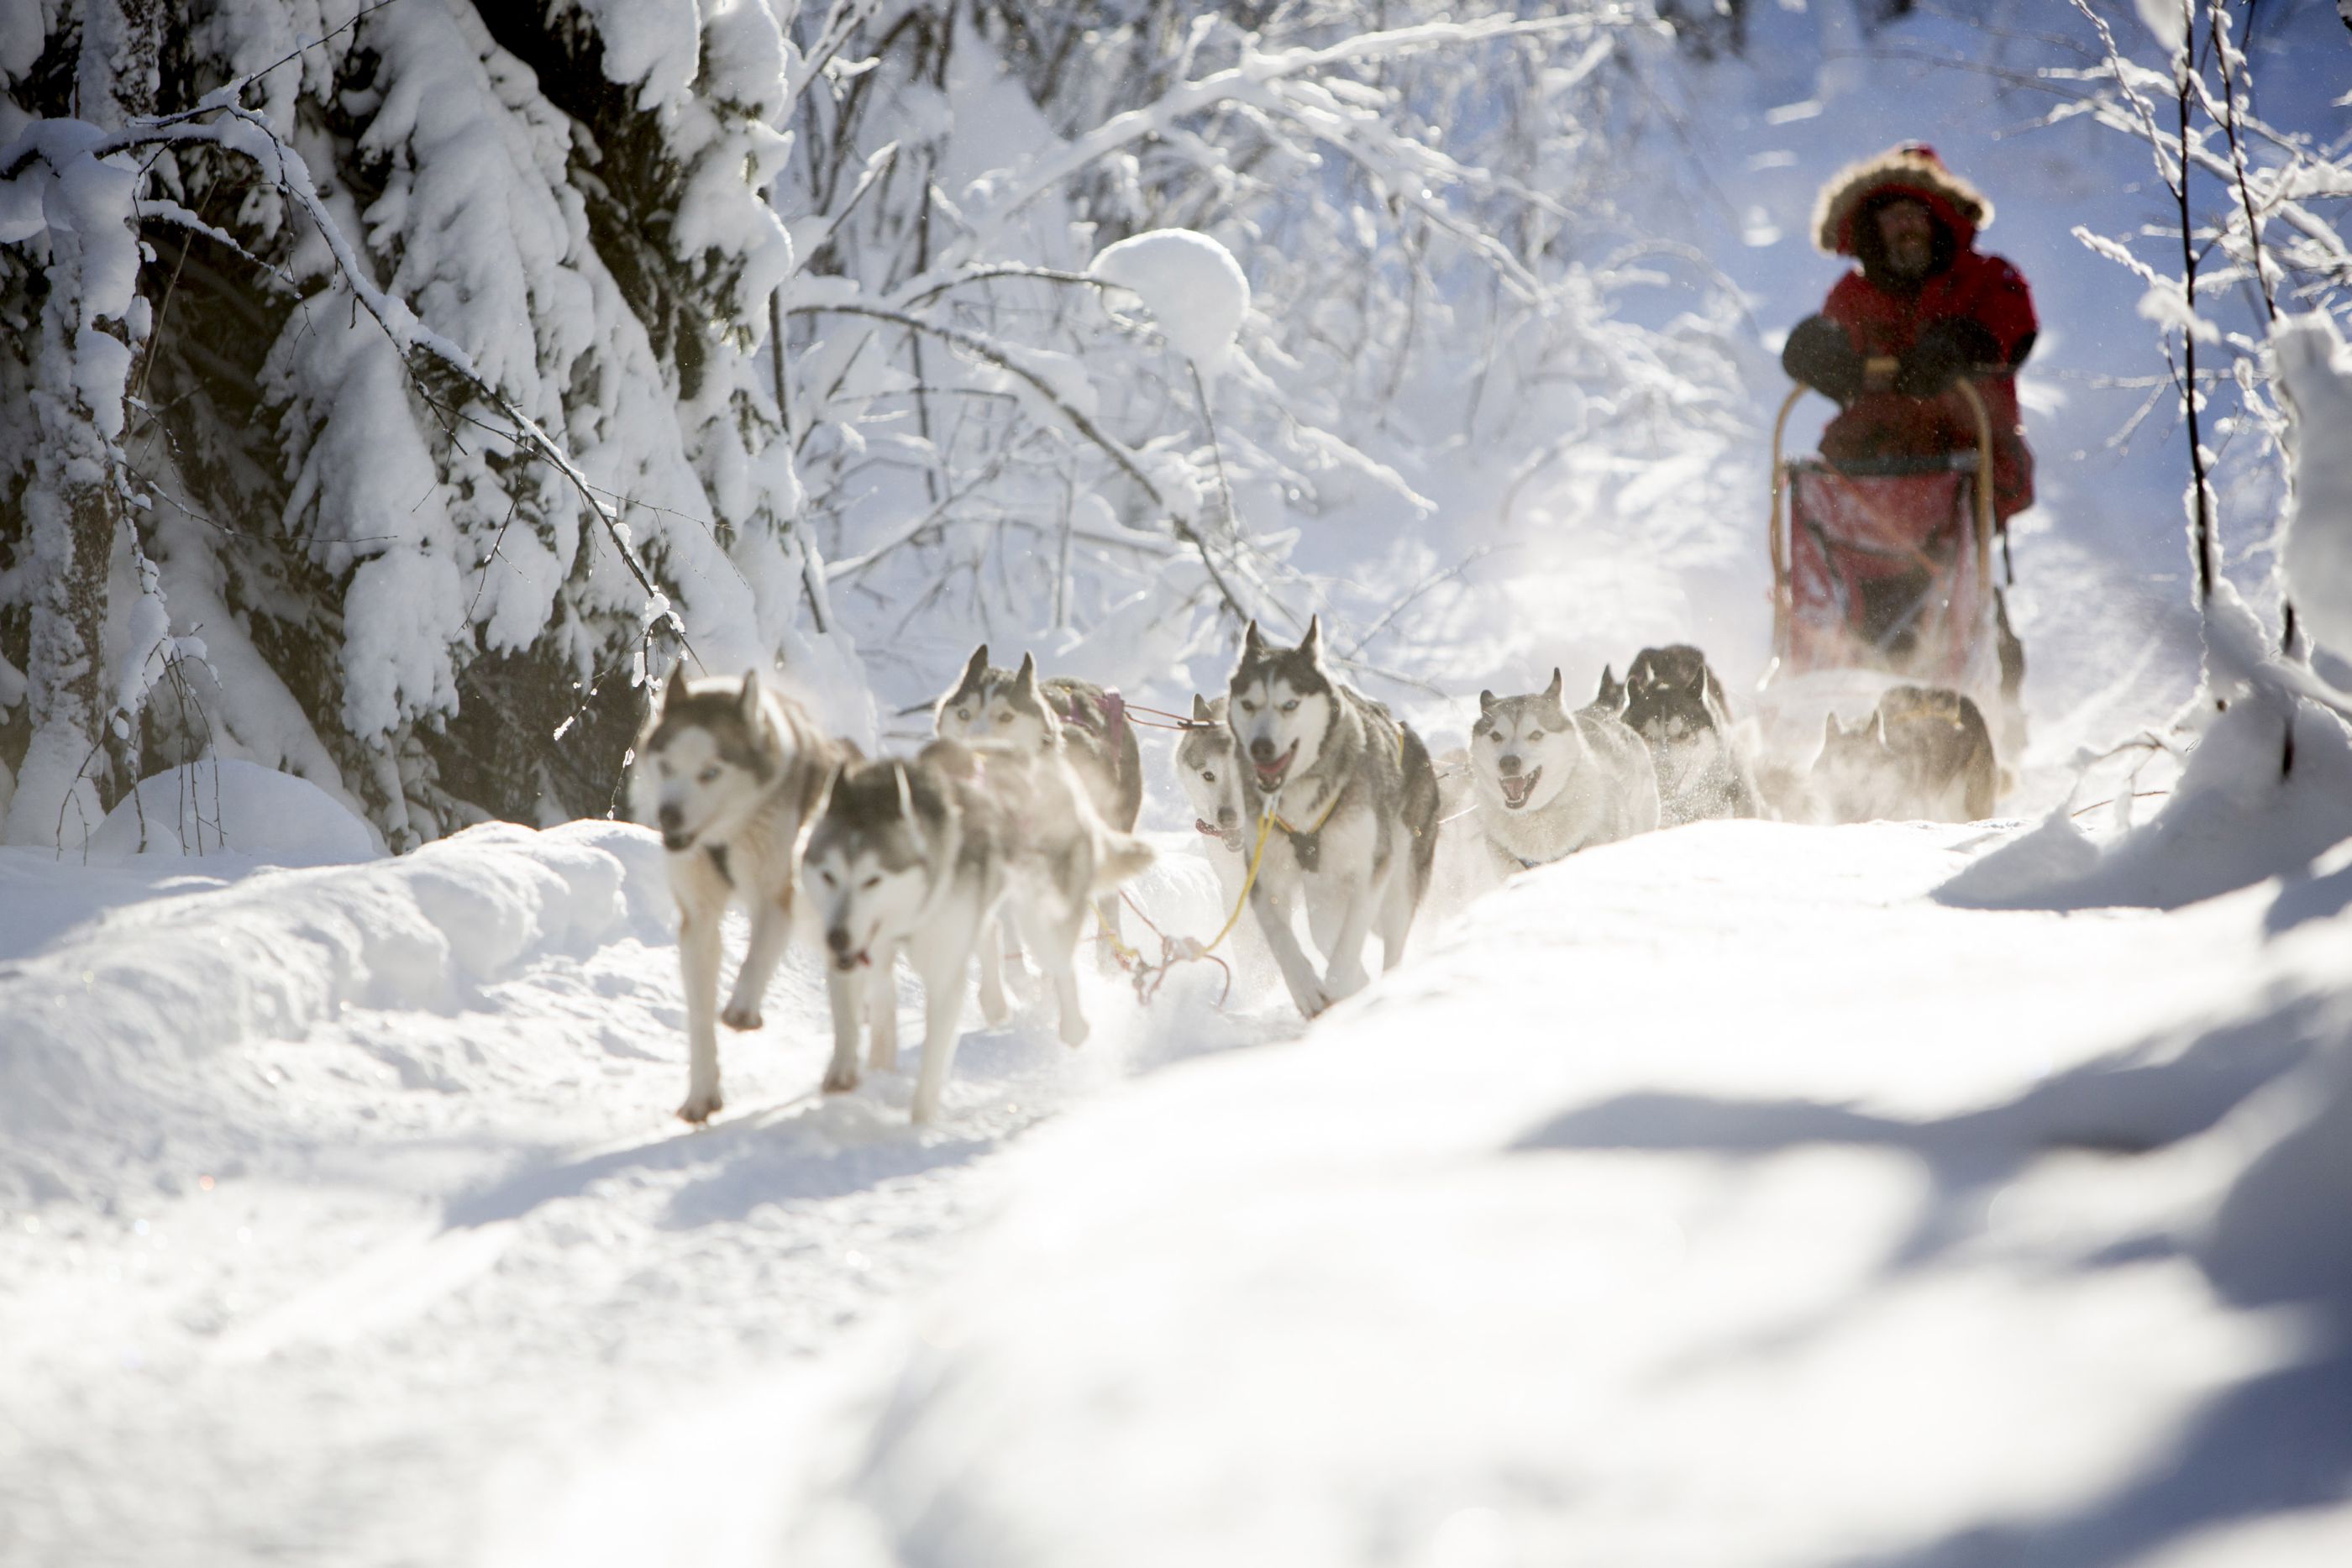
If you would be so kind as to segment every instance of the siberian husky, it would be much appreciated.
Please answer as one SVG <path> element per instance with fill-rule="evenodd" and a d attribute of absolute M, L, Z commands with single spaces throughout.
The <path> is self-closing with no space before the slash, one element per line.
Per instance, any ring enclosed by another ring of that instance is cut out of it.
<path fill-rule="evenodd" d="M 1100 821 L 1119 832 L 1132 832 L 1144 798 L 1140 750 L 1120 697 L 1098 685 L 1071 677 L 1039 678 L 1032 654 L 1025 653 L 1017 671 L 990 665 L 988 645 L 977 646 L 958 682 L 935 706 L 935 728 L 940 737 L 973 744 L 996 743 L 1035 752 L 1056 751 L 1065 758 L 1087 789 Z M 1097 906 L 1106 930 L 1116 939 L 1121 928 L 1117 899 L 1105 896 Z"/>
<path fill-rule="evenodd" d="M 1558 669 L 1542 693 L 1500 698 L 1484 690 L 1470 747 L 1479 823 L 1503 870 L 1531 869 L 1587 848 L 1655 829 L 1659 816 L 1657 779 L 1652 758 L 1642 740 L 1615 717 L 1586 712 L 1570 714 L 1561 706 L 1562 676 Z"/>
<path fill-rule="evenodd" d="M 1657 774 L 1661 824 L 1671 826 L 1709 818 L 1752 818 L 1767 814 L 1748 763 L 1735 740 L 1723 687 L 1698 648 L 1680 644 L 1643 649 L 1628 669 L 1622 721 L 1647 743 Z"/>
<path fill-rule="evenodd" d="M 976 648 L 956 686 L 940 699 L 935 708 L 935 727 L 940 737 L 970 743 L 993 742 L 1033 750 L 1060 749 L 1087 788 L 1103 823 L 1122 832 L 1132 832 L 1139 812 L 1144 789 L 1139 743 L 1119 698 L 1101 686 L 1070 677 L 1039 678 L 1033 655 L 1025 654 L 1017 671 L 989 665 L 986 643 Z"/>
<path fill-rule="evenodd" d="M 1832 713 L 1825 719 L 1822 748 L 1811 773 L 1812 795 L 1832 822 L 1852 822 L 1875 820 L 1980 821 L 1992 816 L 2000 775 L 1988 727 L 1978 706 L 1967 695 L 1943 688 L 1897 685 L 1883 693 L 1870 718 L 1851 730 Z"/>
<path fill-rule="evenodd" d="M 1241 814 L 1245 823 L 1273 822 L 1249 902 L 1297 1006 L 1310 1017 L 1369 983 L 1362 957 L 1365 939 L 1376 931 L 1382 940 L 1384 967 L 1395 967 L 1429 879 L 1435 848 L 1440 791 L 1422 739 L 1381 706 L 1335 682 L 1324 664 L 1318 618 L 1294 649 L 1269 646 L 1252 622 L 1229 685 L 1227 722 L 1243 759 Z M 1290 926 L 1292 904 L 1302 891 L 1326 970 L 1318 978 Z"/>
<path fill-rule="evenodd" d="M 809 837 L 801 874 L 826 946 L 835 1046 L 823 1087 L 835 1092 L 857 1086 L 862 972 L 887 974 L 903 952 L 926 992 L 924 1044 L 911 1113 L 918 1124 L 935 1119 L 956 1044 L 967 961 L 979 953 L 983 1014 L 1000 1019 L 1005 1011 L 997 945 L 982 939 L 1001 903 L 1010 902 L 1058 997 L 1060 1037 L 1074 1047 L 1087 1037 L 1072 965 L 1087 902 L 1143 869 L 1152 857 L 1149 845 L 1101 823 L 1081 783 L 1059 756 L 1005 747 L 977 751 L 952 741 L 935 741 L 915 759 L 851 763 L 835 777 Z M 872 1009 L 873 1033 L 867 1063 L 877 1071 L 896 1066 L 895 1020 Z"/>
<path fill-rule="evenodd" d="M 659 829 L 667 855 L 668 880 L 680 912 L 679 949 L 688 1021 L 690 1082 L 677 1114 L 691 1123 L 703 1123 L 722 1107 L 715 1020 L 739 1030 L 758 1029 L 765 989 L 790 941 L 799 840 L 831 774 L 856 748 L 821 736 L 799 706 L 762 686 L 754 671 L 740 680 L 690 679 L 675 668 L 637 743 L 630 782 L 637 813 Z M 749 945 L 724 1012 L 717 1009 L 721 920 L 730 903 L 740 900 L 751 915 Z"/>
<path fill-rule="evenodd" d="M 1225 719 L 1230 699 L 1223 695 L 1209 700 L 1194 694 L 1191 725 L 1183 731 L 1173 756 L 1181 789 L 1195 814 L 1194 827 L 1201 835 L 1219 841 L 1225 850 L 1238 852 L 1245 848 L 1241 828 L 1240 764 L 1236 743 Z"/>
<path fill-rule="evenodd" d="M 1625 685 L 1614 676 L 1612 664 L 1604 664 L 1594 698 L 1580 711 L 1584 714 L 1617 719 L 1622 719 L 1627 705 L 1627 692 Z"/>

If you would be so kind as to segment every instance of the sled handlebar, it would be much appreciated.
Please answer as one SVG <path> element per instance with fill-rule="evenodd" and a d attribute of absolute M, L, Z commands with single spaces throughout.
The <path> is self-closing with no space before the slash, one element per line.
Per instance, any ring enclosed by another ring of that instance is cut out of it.
<path fill-rule="evenodd" d="M 1786 427 L 1793 409 L 1811 387 L 1800 381 L 1784 400 L 1775 422 L 1772 437 L 1769 547 L 1773 574 L 1773 638 L 1776 657 L 1789 651 L 1793 602 L 1790 573 L 1787 505 L 1788 474 L 1783 454 Z M 1977 434 L 1977 468 L 1971 487 L 1976 524 L 1978 581 L 1990 585 L 1992 545 L 1995 534 L 1993 445 L 1990 417 L 1980 393 L 1968 378 L 1953 382 L 1970 412 Z"/>

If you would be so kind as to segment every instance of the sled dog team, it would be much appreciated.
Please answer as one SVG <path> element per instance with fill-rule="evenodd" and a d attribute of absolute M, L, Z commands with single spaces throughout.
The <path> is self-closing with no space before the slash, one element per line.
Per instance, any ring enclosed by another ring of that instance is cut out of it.
<path fill-rule="evenodd" d="M 980 1007 L 992 1026 L 1008 1016 L 1003 968 L 1009 950 L 1032 958 L 1055 995 L 1060 1037 L 1074 1047 L 1087 1038 L 1075 970 L 1089 916 L 1118 935 L 1117 887 L 1150 865 L 1154 852 L 1133 833 L 1144 794 L 1140 753 L 1121 698 L 1095 684 L 990 664 L 984 643 L 934 709 L 938 737 L 911 758 L 867 758 L 757 679 L 669 679 L 637 745 L 632 783 L 639 810 L 661 833 L 677 906 L 690 1061 L 681 1118 L 701 1124 L 722 1107 L 716 1028 L 758 1029 L 761 1000 L 798 918 L 823 940 L 835 1044 L 823 1088 L 855 1089 L 861 1069 L 896 1071 L 896 963 L 902 956 L 924 985 L 924 1033 L 911 1116 L 935 1118 L 957 1040 L 965 973 L 978 956 Z M 1924 815 L 1971 820 L 1990 814 L 1995 777 L 1990 736 L 1969 699 L 1933 688 L 1895 687 L 1859 728 L 1830 717 L 1812 774 L 1783 783 L 1772 810 L 1733 734 L 1721 685 L 1696 647 L 1645 648 L 1620 684 L 1607 669 L 1592 703 L 1569 710 L 1558 669 L 1542 692 L 1501 697 L 1483 690 L 1469 747 L 1444 758 L 1443 773 L 1412 727 L 1331 675 L 1316 619 L 1295 647 L 1270 644 L 1251 622 L 1224 695 L 1195 698 L 1174 761 L 1198 828 L 1246 864 L 1244 896 L 1295 1004 L 1308 1017 L 1366 986 L 1365 944 L 1377 935 L 1383 968 L 1394 968 L 1430 882 L 1441 822 L 1471 816 L 1501 872 L 1529 868 L 1664 825 L 1718 817 Z M 738 901 L 751 913 L 749 944 L 725 1008 L 718 1007 L 721 916 Z M 1302 901 L 1321 969 L 1299 944 L 1292 915 Z"/>

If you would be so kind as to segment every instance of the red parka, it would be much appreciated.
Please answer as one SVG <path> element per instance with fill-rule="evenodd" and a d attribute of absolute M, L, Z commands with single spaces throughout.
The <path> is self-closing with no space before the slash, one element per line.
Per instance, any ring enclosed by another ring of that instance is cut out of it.
<path fill-rule="evenodd" d="M 2030 290 L 2022 276 L 2006 260 L 1973 248 L 1979 228 L 1991 220 L 1991 204 L 1922 146 L 1900 148 L 1843 172 L 1824 190 L 1816 215 L 1817 242 L 1828 252 L 1862 257 L 1863 265 L 1833 286 L 1822 313 L 1844 330 L 1854 350 L 1864 358 L 1907 356 L 1929 324 L 1958 319 L 1973 322 L 1990 335 L 2003 372 L 1972 378 L 1990 414 L 1995 439 L 1995 510 L 2003 520 L 2033 503 L 2032 462 L 2022 435 L 2012 371 L 2030 350 L 2038 329 Z M 1857 392 L 1823 432 L 1822 455 L 1833 464 L 1870 457 L 1937 454 L 1972 448 L 1978 440 L 1974 419 L 1957 389 L 1916 398 L 1891 391 Z M 1936 268 L 1916 283 L 1894 277 L 1875 256 L 1874 210 L 1899 196 L 1919 200 L 1938 229 Z"/>

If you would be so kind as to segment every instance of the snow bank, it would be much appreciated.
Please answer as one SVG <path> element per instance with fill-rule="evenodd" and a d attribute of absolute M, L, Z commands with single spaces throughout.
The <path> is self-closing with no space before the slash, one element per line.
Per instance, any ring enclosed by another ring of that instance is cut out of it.
<path fill-rule="evenodd" d="M 115 863 L 135 853 L 200 856 L 228 852 L 250 862 L 283 866 L 316 866 L 373 860 L 383 852 L 375 832 L 340 801 L 303 779 L 246 761 L 224 759 L 181 766 L 142 781 L 133 794 L 118 804 L 90 839 L 89 858 L 95 864 Z"/>
<path fill-rule="evenodd" d="M 652 943 L 669 940 L 658 841 L 642 828 L 582 822 L 540 834 L 500 823 L 471 830 L 399 859 L 359 866 L 258 873 L 226 886 L 210 883 L 116 911 L 34 956 L 0 968 L 0 1205 L 71 1198 L 108 1206 L 123 1180 L 184 1179 L 256 1156 L 278 1114 L 268 1105 L 268 1085 L 207 1059 L 249 1040 L 300 1040 L 351 1005 L 449 1013 L 478 989 L 546 953 L 578 953 L 626 934 Z"/>
<path fill-rule="evenodd" d="M 1225 368 L 1250 302 L 1249 282 L 1229 249 L 1211 236 L 1189 230 L 1167 229 L 1148 232 L 1114 244 L 1097 254 L 1090 268 L 1092 275 L 1138 295 L 1171 345 L 1194 363 L 1204 381 L 1212 381 Z"/>
<path fill-rule="evenodd" d="M 2282 768 L 2285 721 L 2274 704 L 2248 697 L 2214 717 L 2159 811 L 2124 837 L 2101 849 L 2068 818 L 2069 802 L 2057 808 L 2041 826 L 1973 863 L 1937 894 L 1947 904 L 1980 908 L 2080 909 L 2116 905 L 2173 909 L 2299 869 L 2352 834 L 2352 735 L 2337 716 L 2306 702 L 2294 705 L 2294 761 L 2291 772 Z"/>

